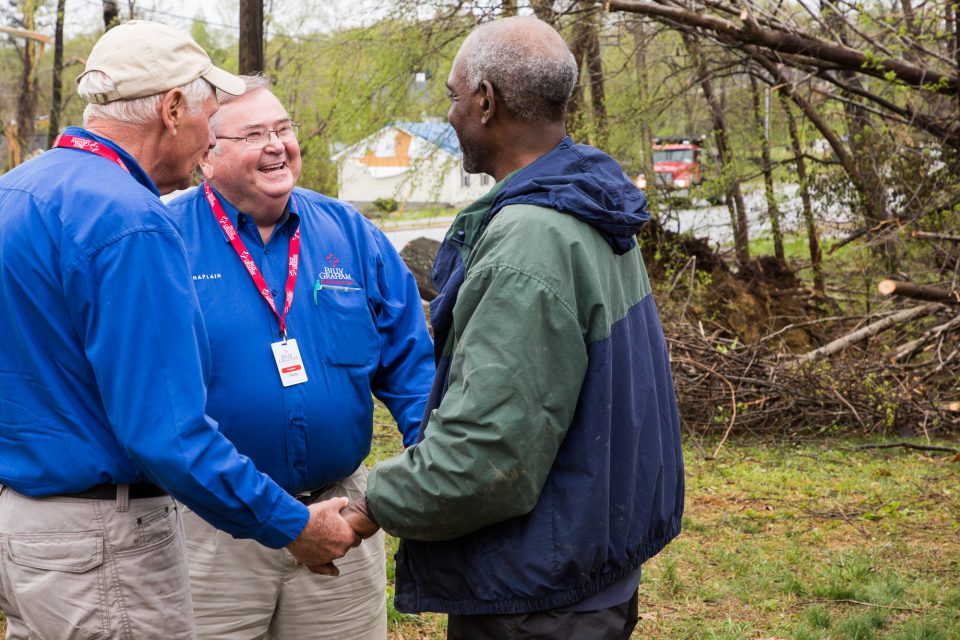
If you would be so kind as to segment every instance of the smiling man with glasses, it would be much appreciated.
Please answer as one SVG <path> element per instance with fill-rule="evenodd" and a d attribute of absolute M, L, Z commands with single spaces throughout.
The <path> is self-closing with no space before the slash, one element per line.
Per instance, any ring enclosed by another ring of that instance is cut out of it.
<path fill-rule="evenodd" d="M 364 461 L 372 442 L 373 394 L 383 401 L 396 419 L 406 445 L 414 443 L 434 372 L 432 349 L 415 281 L 386 237 L 350 205 L 295 186 L 302 166 L 296 126 L 263 77 L 245 77 L 246 92 L 238 98 L 225 97 L 211 125 L 217 144 L 200 163 L 206 181 L 201 187 L 170 205 L 182 233 L 211 344 L 211 367 L 207 411 L 230 441 L 285 490 L 307 505 L 337 496 L 358 499 L 366 488 Z M 386 583 L 383 538 L 368 540 L 332 565 L 312 568 L 328 575 L 311 573 L 284 550 L 269 549 L 221 534 L 187 509 L 184 517 L 194 609 L 199 638 L 318 638 L 362 640 L 386 638 Z"/>

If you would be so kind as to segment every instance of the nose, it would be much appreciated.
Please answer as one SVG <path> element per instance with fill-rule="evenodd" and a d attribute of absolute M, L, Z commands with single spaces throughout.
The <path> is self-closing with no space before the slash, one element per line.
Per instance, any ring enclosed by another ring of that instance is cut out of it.
<path fill-rule="evenodd" d="M 208 126 L 208 150 L 212 150 L 217 144 L 217 140 L 214 132 L 212 127 Z"/>
<path fill-rule="evenodd" d="M 275 130 L 268 130 L 266 143 L 263 149 L 269 149 L 278 152 L 282 152 L 284 148 L 284 144 Z"/>

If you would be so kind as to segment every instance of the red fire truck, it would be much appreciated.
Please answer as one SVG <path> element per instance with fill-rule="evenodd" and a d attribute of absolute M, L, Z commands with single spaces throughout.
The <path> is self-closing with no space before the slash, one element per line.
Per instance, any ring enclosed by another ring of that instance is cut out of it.
<path fill-rule="evenodd" d="M 653 155 L 655 178 L 655 188 L 665 190 L 683 190 L 701 184 L 702 180 L 701 162 L 702 146 L 703 139 L 698 137 L 661 137 L 654 140 Z M 636 180 L 637 186 L 644 189 L 647 185 L 647 177 L 641 173 Z"/>

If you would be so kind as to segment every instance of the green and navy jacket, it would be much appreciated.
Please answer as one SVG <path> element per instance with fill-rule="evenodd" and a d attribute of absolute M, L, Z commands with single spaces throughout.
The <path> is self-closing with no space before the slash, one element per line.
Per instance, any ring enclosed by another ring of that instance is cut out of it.
<path fill-rule="evenodd" d="M 609 156 L 565 138 L 555 149 L 497 184 L 490 193 L 458 214 L 438 254 L 433 277 L 440 294 L 430 307 L 439 367 L 417 444 L 371 472 L 366 498 L 372 513 L 385 530 L 404 539 L 397 556 L 396 608 L 404 612 L 437 611 L 464 615 L 522 613 L 575 605 L 637 573 L 641 564 L 658 552 L 680 531 L 684 492 L 679 423 L 666 343 L 634 233 L 647 219 L 645 198 Z"/>

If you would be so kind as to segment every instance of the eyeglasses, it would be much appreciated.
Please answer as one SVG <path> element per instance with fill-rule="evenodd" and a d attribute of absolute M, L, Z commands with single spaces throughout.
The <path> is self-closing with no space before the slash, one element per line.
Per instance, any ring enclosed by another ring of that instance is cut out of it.
<path fill-rule="evenodd" d="M 279 141 L 284 142 L 289 142 L 296 141 L 299 127 L 298 123 L 290 123 L 273 130 L 257 130 L 251 131 L 243 136 L 216 136 L 216 139 L 222 139 L 236 141 L 243 141 L 249 149 L 263 149 L 269 142 L 271 133 L 276 135 Z"/>

